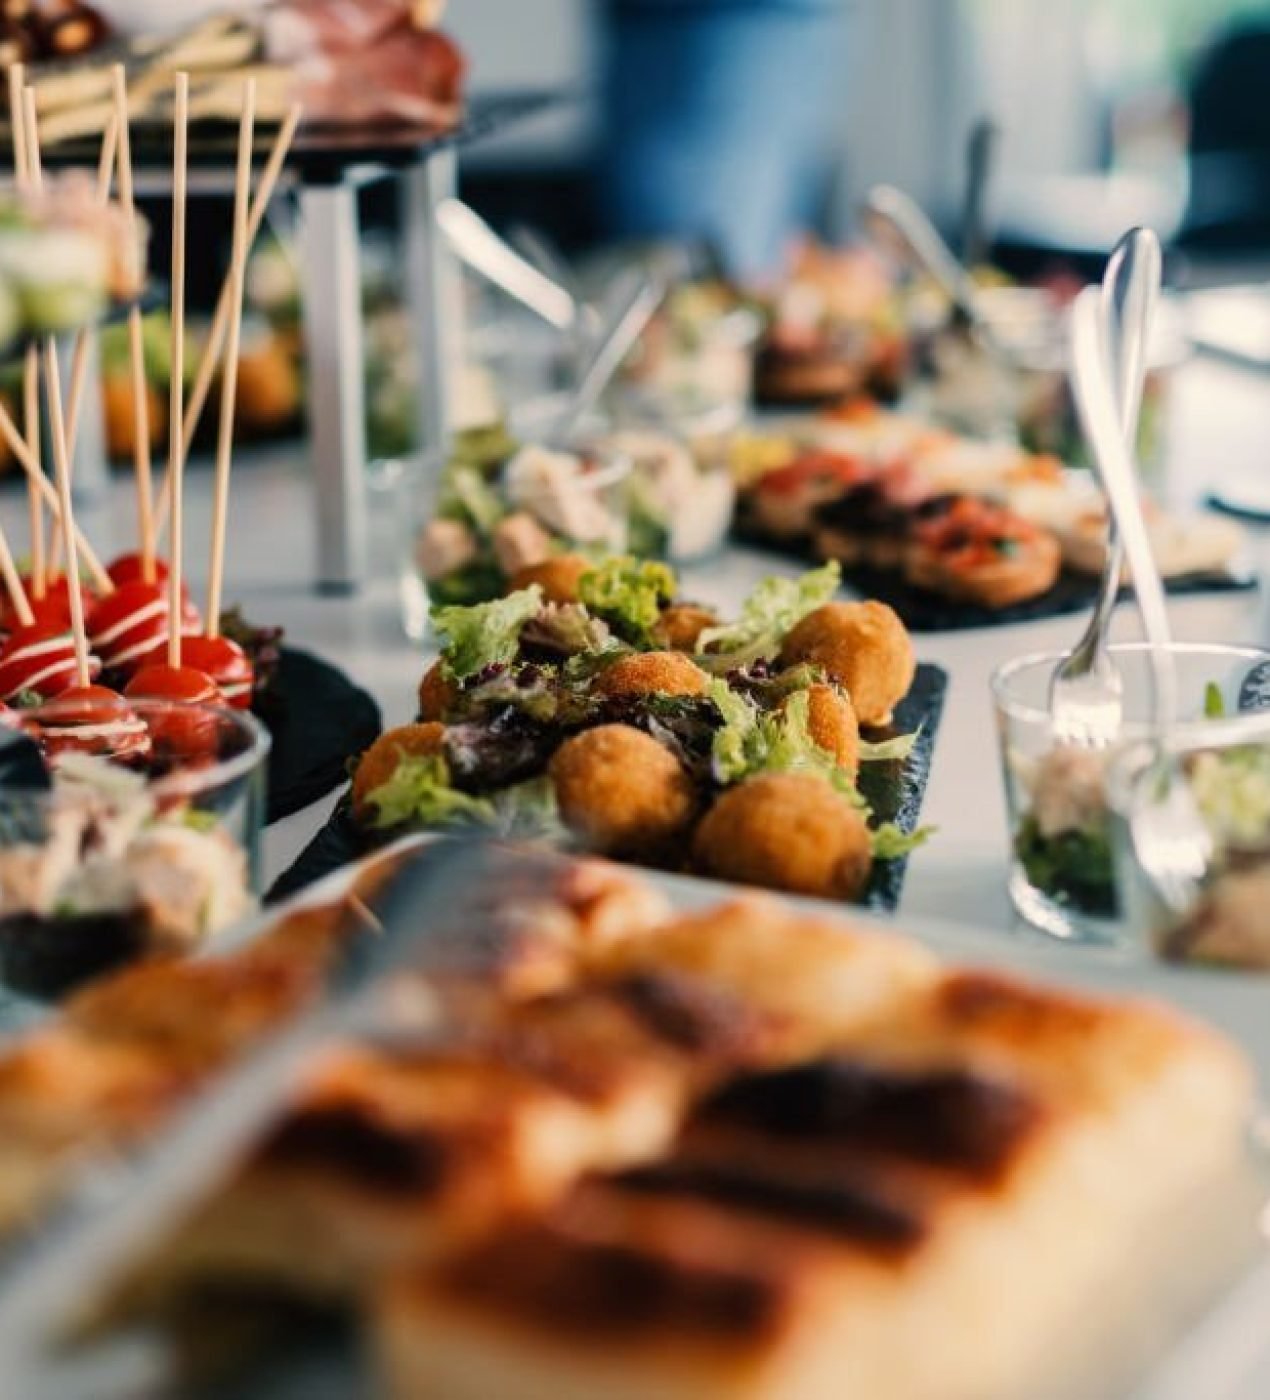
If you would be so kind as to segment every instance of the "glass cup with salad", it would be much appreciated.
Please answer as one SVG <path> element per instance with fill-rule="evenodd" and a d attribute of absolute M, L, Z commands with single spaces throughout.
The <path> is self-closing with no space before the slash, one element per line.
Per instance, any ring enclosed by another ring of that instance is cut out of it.
<path fill-rule="evenodd" d="M 1211 839 L 1211 853 L 1193 905 L 1180 911 L 1161 898 L 1137 851 L 1137 820 L 1151 803 L 1156 745 L 1146 741 L 1126 746 L 1117 756 L 1107 775 L 1108 800 L 1112 815 L 1113 845 L 1130 933 L 1140 949 L 1170 961 L 1270 973 L 1270 712 L 1193 726 L 1169 742 L 1170 757 L 1179 766 Z"/>
<path fill-rule="evenodd" d="M 1108 796 L 1108 769 L 1119 751 L 1150 737 L 1153 695 L 1149 647 L 1139 642 L 1111 646 L 1107 652 L 1122 677 L 1124 718 L 1118 742 L 1101 750 L 1063 741 L 1055 734 L 1049 711 L 1049 685 L 1062 653 L 1032 654 L 998 667 L 991 680 L 1003 771 L 1010 838 L 1009 894 L 1017 911 L 1030 925 L 1054 936 L 1078 942 L 1118 943 L 1125 935 L 1124 901 L 1113 848 L 1113 821 Z M 1199 725 L 1209 728 L 1247 723 L 1247 715 L 1270 703 L 1270 652 L 1257 647 L 1211 643 L 1176 643 L 1171 649 L 1178 678 L 1180 735 Z"/>

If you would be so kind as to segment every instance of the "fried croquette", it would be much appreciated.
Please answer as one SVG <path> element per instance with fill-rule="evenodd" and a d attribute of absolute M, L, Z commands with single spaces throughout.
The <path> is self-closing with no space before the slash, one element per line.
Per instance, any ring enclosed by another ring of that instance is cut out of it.
<path fill-rule="evenodd" d="M 368 815 L 368 796 L 391 778 L 401 758 L 405 756 L 426 757 L 441 753 L 446 727 L 434 721 L 407 725 L 386 731 L 364 753 L 359 761 L 353 778 L 352 795 L 355 810 L 360 817 Z"/>
<path fill-rule="evenodd" d="M 508 583 L 506 592 L 511 593 L 536 585 L 542 589 L 545 601 L 554 604 L 578 603 L 580 583 L 583 576 L 595 567 L 591 561 L 580 555 L 564 554 L 551 557 L 541 562 L 525 566 L 514 573 Z"/>
<path fill-rule="evenodd" d="M 832 754 L 838 765 L 849 776 L 854 778 L 858 772 L 860 757 L 860 742 L 859 727 L 854 708 L 848 695 L 844 690 L 824 683 L 807 687 L 807 727 L 811 738 L 819 747 Z M 793 697 L 789 697 L 783 704 L 784 709 Z"/>
<path fill-rule="evenodd" d="M 702 820 L 695 835 L 694 854 L 698 868 L 706 874 L 733 881 L 825 898 L 852 899 L 861 893 L 869 877 L 872 860 L 869 828 L 860 812 L 824 778 L 808 772 L 758 775 L 724 793 Z"/>
<path fill-rule="evenodd" d="M 651 737 L 632 727 L 614 724 L 588 730 L 568 740 L 555 754 L 550 769 L 562 820 L 589 848 L 603 854 L 654 857 L 666 853 L 692 822 L 696 801 L 693 785 L 674 755 Z"/>
<path fill-rule="evenodd" d="M 881 726 L 890 722 L 895 705 L 907 694 L 915 676 L 916 662 L 911 639 L 898 615 L 888 605 L 873 601 L 828 603 L 808 614 L 787 635 L 780 656 L 781 665 L 812 664 L 847 687 L 860 725 Z"/>
<path fill-rule="evenodd" d="M 603 694 L 609 696 L 642 696 L 647 695 L 704 696 L 709 688 L 709 676 L 686 655 L 677 651 L 657 651 L 629 655 L 617 661 L 598 677 L 595 687 Z"/>
<path fill-rule="evenodd" d="M 653 629 L 653 636 L 657 642 L 669 650 L 691 652 L 696 650 L 699 637 L 703 631 L 716 625 L 718 621 L 717 615 L 710 609 L 694 604 L 683 603 L 671 605 L 664 609 L 659 620 Z"/>
<path fill-rule="evenodd" d="M 442 663 L 439 659 L 431 665 L 422 677 L 418 690 L 419 715 L 422 721 L 442 721 L 458 696 L 457 687 L 444 672 Z"/>

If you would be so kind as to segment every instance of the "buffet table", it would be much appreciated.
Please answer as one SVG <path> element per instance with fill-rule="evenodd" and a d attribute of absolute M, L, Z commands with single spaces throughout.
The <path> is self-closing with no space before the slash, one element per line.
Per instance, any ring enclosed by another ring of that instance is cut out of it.
<path fill-rule="evenodd" d="M 357 598 L 319 598 L 308 585 L 313 539 L 309 526 L 312 491 L 305 451 L 295 446 L 242 456 L 237 470 L 228 575 L 234 582 L 233 596 L 255 621 L 284 625 L 296 643 L 338 664 L 378 699 L 387 725 L 411 717 L 424 654 L 400 631 L 394 570 L 400 549 L 392 497 L 370 495 L 372 580 Z M 946 667 L 952 680 L 922 819 L 938 828 L 938 835 L 912 859 L 901 906 L 906 916 L 945 918 L 1004 933 L 1015 925 L 1002 877 L 1008 839 L 987 681 L 994 667 L 1010 657 L 1070 645 L 1079 621 L 1068 616 L 1044 622 L 916 637 L 918 656 Z M 1180 375 L 1171 408 L 1169 494 L 1181 502 L 1197 498 L 1224 478 L 1265 469 L 1262 444 L 1270 439 L 1270 402 L 1262 375 L 1199 358 Z M 1181 640 L 1264 641 L 1270 634 L 1270 619 L 1263 592 L 1237 592 L 1174 600 L 1174 627 Z M 732 547 L 719 559 L 684 573 L 684 596 L 732 606 L 763 575 L 784 565 L 756 548 Z M 269 829 L 266 838 L 269 878 L 288 866 L 333 805 L 333 798 Z M 127 541 L 131 527 L 132 497 L 117 482 L 108 520 L 93 525 L 95 539 Z M 210 506 L 210 473 L 195 469 L 188 484 L 191 539 L 201 538 Z M 1262 570 L 1270 565 L 1270 531 L 1250 527 L 1251 547 Z M 1122 638 L 1136 633 L 1135 611 L 1122 605 L 1115 628 Z"/>

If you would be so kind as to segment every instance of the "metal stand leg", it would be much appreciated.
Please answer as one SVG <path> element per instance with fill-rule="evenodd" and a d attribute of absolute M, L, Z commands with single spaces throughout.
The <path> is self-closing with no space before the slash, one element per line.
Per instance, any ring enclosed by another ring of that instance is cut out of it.
<path fill-rule="evenodd" d="M 456 161 L 452 151 L 439 154 L 402 177 L 400 187 L 400 216 L 408 311 L 415 329 L 420 358 L 420 381 L 418 401 L 420 443 L 425 464 L 447 449 L 451 432 L 452 376 L 461 359 L 462 313 L 462 287 L 459 269 L 435 222 L 435 209 L 442 200 L 453 195 L 456 187 Z"/>
<path fill-rule="evenodd" d="M 309 406 L 317 531 L 317 585 L 320 592 L 354 592 L 365 580 L 367 561 L 367 518 L 364 366 L 356 188 L 350 185 L 304 187 L 300 192 L 302 297 L 309 370 Z"/>

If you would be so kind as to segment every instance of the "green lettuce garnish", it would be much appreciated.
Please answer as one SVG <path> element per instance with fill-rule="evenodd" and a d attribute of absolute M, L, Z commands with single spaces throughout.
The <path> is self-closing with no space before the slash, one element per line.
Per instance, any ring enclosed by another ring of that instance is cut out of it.
<path fill-rule="evenodd" d="M 724 721 L 713 740 L 712 764 L 716 780 L 727 785 L 761 773 L 811 772 L 826 778 L 835 788 L 863 810 L 865 803 L 848 774 L 838 764 L 834 755 L 814 741 L 809 727 L 809 697 L 805 691 L 792 695 L 779 711 L 763 712 L 717 677 L 711 684 L 709 695 Z"/>
<path fill-rule="evenodd" d="M 375 809 L 372 825 L 383 830 L 407 826 L 430 828 L 463 825 L 492 825 L 496 817 L 494 805 L 489 801 L 461 792 L 452 786 L 448 767 L 443 757 L 436 755 L 422 756 L 402 755 L 391 777 L 367 795 L 366 803 Z"/>
<path fill-rule="evenodd" d="M 434 625 L 443 640 L 441 655 L 446 674 L 455 679 L 464 680 L 495 664 L 509 664 L 516 658 L 521 630 L 541 610 L 543 594 L 540 586 L 534 585 L 501 598 L 468 607 L 444 607 L 434 613 Z"/>
<path fill-rule="evenodd" d="M 840 567 L 836 561 L 793 579 L 775 575 L 764 579 L 751 593 L 735 623 L 704 630 L 698 640 L 698 662 L 707 666 L 735 668 L 759 660 L 770 660 L 778 654 L 787 633 L 805 616 L 832 599 L 840 583 Z"/>
<path fill-rule="evenodd" d="M 872 850 L 875 859 L 890 860 L 904 857 L 925 843 L 934 832 L 934 828 L 928 827 L 919 828 L 911 833 L 906 833 L 893 822 L 883 822 L 871 832 Z"/>
<path fill-rule="evenodd" d="M 715 733 L 712 748 L 712 766 L 717 781 L 727 784 L 739 781 L 762 767 L 765 745 L 760 729 L 761 712 L 747 699 L 730 688 L 724 680 L 716 679 L 711 682 L 709 694 L 725 723 Z"/>
<path fill-rule="evenodd" d="M 921 732 L 920 727 L 916 730 L 884 741 L 871 742 L 861 739 L 859 749 L 861 762 L 894 761 L 905 761 L 912 753 Z"/>
<path fill-rule="evenodd" d="M 580 600 L 589 611 L 602 618 L 630 642 L 647 642 L 660 616 L 662 605 L 673 599 L 677 590 L 675 573 L 666 564 L 624 556 L 613 556 L 603 560 L 582 576 L 579 585 Z"/>
<path fill-rule="evenodd" d="M 442 509 L 445 514 L 465 519 L 481 534 L 489 536 L 508 512 L 497 492 L 483 477 L 479 471 L 470 466 L 452 464 L 447 473 L 446 487 Z"/>
<path fill-rule="evenodd" d="M 525 630 L 524 641 L 539 648 L 569 656 L 585 653 L 596 653 L 620 647 L 603 619 L 591 615 L 580 603 L 555 604 L 547 603 Z"/>
<path fill-rule="evenodd" d="M 560 818 L 554 784 L 547 774 L 521 782 L 499 792 L 493 798 L 496 830 L 502 836 L 563 841 L 569 835 Z"/>

